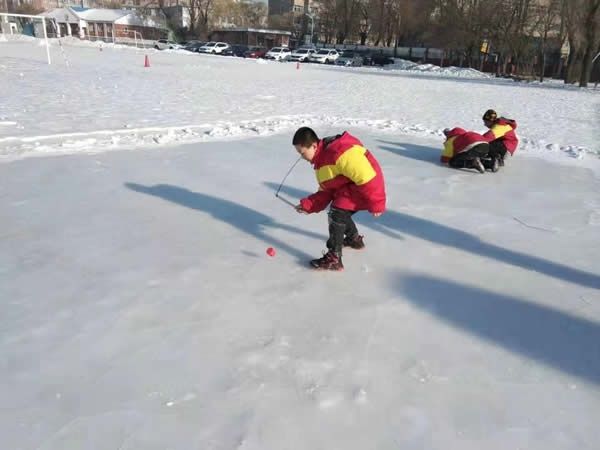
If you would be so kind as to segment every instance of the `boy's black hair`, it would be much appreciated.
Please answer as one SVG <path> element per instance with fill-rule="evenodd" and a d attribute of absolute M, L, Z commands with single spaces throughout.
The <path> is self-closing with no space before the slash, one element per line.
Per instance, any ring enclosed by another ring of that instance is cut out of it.
<path fill-rule="evenodd" d="M 488 109 L 484 114 L 482 118 L 485 121 L 494 122 L 496 121 L 498 117 L 496 111 L 495 111 L 492 109 Z"/>
<path fill-rule="evenodd" d="M 318 137 L 314 130 L 308 127 L 301 127 L 294 133 L 292 145 L 299 145 L 306 148 L 319 141 Z"/>

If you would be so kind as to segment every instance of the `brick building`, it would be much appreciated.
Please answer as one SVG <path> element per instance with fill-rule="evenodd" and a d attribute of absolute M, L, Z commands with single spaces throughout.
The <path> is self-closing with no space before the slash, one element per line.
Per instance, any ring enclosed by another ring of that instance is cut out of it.
<path fill-rule="evenodd" d="M 142 16 L 135 11 L 127 10 L 95 9 L 89 9 L 77 7 L 68 7 L 66 8 L 58 8 L 48 12 L 40 14 L 52 20 L 53 26 L 49 28 L 50 35 L 67 36 L 77 36 L 83 39 L 100 40 L 107 42 L 126 41 L 130 40 L 134 41 L 141 40 L 146 41 L 167 38 L 168 32 L 165 24 L 164 17 L 157 16 L 149 17 Z"/>

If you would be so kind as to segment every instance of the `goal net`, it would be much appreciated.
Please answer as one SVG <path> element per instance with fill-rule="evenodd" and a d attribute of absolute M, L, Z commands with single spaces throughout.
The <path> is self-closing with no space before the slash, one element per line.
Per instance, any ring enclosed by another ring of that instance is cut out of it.
<path fill-rule="evenodd" d="M 49 65 L 51 63 L 50 49 L 48 39 L 48 34 L 50 25 L 48 20 L 42 16 L 4 13 L 0 13 L 0 41 L 4 41 L 31 38 L 38 38 L 43 39 L 42 43 L 46 50 L 46 54 Z"/>

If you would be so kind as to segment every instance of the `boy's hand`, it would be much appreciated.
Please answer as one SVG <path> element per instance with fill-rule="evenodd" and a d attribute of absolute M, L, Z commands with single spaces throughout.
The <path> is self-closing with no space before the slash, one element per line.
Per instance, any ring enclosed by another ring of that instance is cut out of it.
<path fill-rule="evenodd" d="M 372 213 L 373 216 L 377 218 L 378 217 L 379 217 L 384 213 L 380 212 L 376 212 L 378 213 Z"/>
<path fill-rule="evenodd" d="M 303 214 L 308 214 L 308 212 L 304 210 L 301 204 L 299 204 L 295 206 L 295 209 L 298 213 Z"/>

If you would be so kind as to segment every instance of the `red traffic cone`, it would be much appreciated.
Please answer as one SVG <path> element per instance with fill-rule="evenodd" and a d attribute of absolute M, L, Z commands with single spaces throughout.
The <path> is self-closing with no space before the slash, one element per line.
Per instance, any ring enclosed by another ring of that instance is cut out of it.
<path fill-rule="evenodd" d="M 298 60 L 296 67 L 297 70 L 301 69 L 300 68 L 300 64 Z"/>
<path fill-rule="evenodd" d="M 145 55 L 144 67 L 150 67 L 150 63 L 148 55 Z"/>

